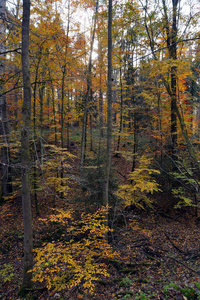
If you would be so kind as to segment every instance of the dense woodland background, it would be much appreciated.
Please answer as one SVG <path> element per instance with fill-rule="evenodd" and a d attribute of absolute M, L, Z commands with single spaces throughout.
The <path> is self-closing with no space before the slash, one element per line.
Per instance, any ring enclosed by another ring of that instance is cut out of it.
<path fill-rule="evenodd" d="M 9 299 L 145 299 L 200 299 L 200 225 L 200 190 L 200 34 L 199 27 L 200 7 L 198 1 L 166 0 L 117 1 L 113 0 L 75 0 L 57 1 L 35 0 L 13 1 L 0 0 L 0 135 L 1 157 L 0 230 L 0 299 Z"/>

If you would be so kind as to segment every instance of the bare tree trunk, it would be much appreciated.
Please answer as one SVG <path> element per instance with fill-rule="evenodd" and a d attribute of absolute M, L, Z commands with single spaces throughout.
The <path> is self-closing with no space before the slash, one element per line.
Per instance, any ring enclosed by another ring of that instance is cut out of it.
<path fill-rule="evenodd" d="M 64 106 L 65 108 L 65 81 L 67 74 L 67 64 L 68 46 L 68 42 L 65 47 L 65 57 L 64 64 L 62 67 L 62 78 L 61 97 L 61 148 L 63 149 L 65 145 L 64 133 L 65 117 Z M 67 40 L 69 35 L 70 17 L 70 0 L 68 0 L 68 14 L 67 33 Z M 61 171 L 60 175 L 61 181 L 61 186 L 65 185 L 64 184 L 63 181 L 64 177 L 64 173 L 63 162 L 61 159 Z M 61 192 L 61 198 L 64 198 L 64 194 L 65 193 Z"/>
<path fill-rule="evenodd" d="M 119 132 L 117 146 L 117 154 L 116 154 L 117 156 L 120 148 L 121 135 L 123 128 L 123 88 L 122 71 L 122 66 L 120 61 L 120 121 Z"/>
<path fill-rule="evenodd" d="M 103 61 L 102 48 L 100 40 L 99 39 L 98 48 L 98 58 L 100 66 L 99 77 L 100 75 L 99 90 L 99 119 L 100 135 L 100 139 L 103 138 L 104 134 L 103 129 L 103 101 L 102 84 L 102 67 Z"/>
<path fill-rule="evenodd" d="M 108 13 L 108 72 L 107 93 L 107 143 L 106 164 L 105 177 L 104 184 L 103 199 L 103 203 L 104 205 L 108 205 L 109 201 L 109 180 L 110 176 L 111 158 L 111 152 L 112 132 L 112 0 L 109 0 Z"/>
<path fill-rule="evenodd" d="M 34 145 L 35 145 L 34 149 L 35 153 L 34 158 L 33 180 L 34 198 L 36 213 L 38 216 L 40 215 L 38 202 L 37 195 L 37 169 L 36 165 L 37 159 L 37 143 L 36 126 L 36 93 L 37 87 L 38 75 L 39 65 L 41 60 L 41 56 L 40 56 L 37 63 L 36 70 L 34 87 L 33 92 L 33 133 Z"/>
<path fill-rule="evenodd" d="M 52 79 L 50 78 L 51 85 L 51 89 L 52 93 L 51 94 L 52 99 L 53 111 L 53 118 L 54 134 L 54 140 L 56 147 L 58 142 L 57 133 L 58 135 L 57 128 L 56 114 L 55 101 L 54 90 L 53 83 Z"/>
<path fill-rule="evenodd" d="M 39 86 L 39 91 L 40 107 L 40 119 L 39 117 L 40 121 L 40 142 L 41 158 L 41 165 L 43 168 L 44 153 L 43 136 L 43 104 L 44 104 L 43 102 L 45 89 L 45 85 L 44 82 L 40 85 Z M 43 79 L 42 80 L 43 82 Z"/>
<path fill-rule="evenodd" d="M 170 87 L 167 89 L 171 88 L 169 93 L 171 98 L 171 156 L 174 162 L 177 160 L 177 117 L 176 113 L 177 99 L 177 79 L 176 77 L 177 67 L 172 65 L 171 70 Z M 172 20 L 171 31 L 170 28 L 170 22 L 167 13 L 167 8 L 165 0 L 162 0 L 164 15 L 166 35 L 167 35 L 167 40 L 166 40 L 169 53 L 169 58 L 173 60 L 177 60 L 177 9 L 178 1 L 180 0 L 172 0 Z"/>
<path fill-rule="evenodd" d="M 67 96 L 68 94 L 68 98 L 67 105 L 68 103 L 67 108 L 67 134 L 66 132 L 67 136 L 66 138 L 67 140 L 67 147 L 69 150 L 70 140 L 70 110 L 71 112 L 70 105 L 70 96 L 69 85 L 68 87 L 68 91 Z"/>
<path fill-rule="evenodd" d="M 54 88 L 52 79 L 50 75 L 50 71 L 49 74 L 49 78 L 51 85 L 51 95 L 52 99 L 53 113 L 53 118 L 54 134 L 54 142 L 56 147 L 58 145 L 58 141 L 57 134 L 58 134 L 57 129 L 56 110 L 55 103 Z M 55 188 L 56 184 L 56 180 L 54 178 L 54 190 L 53 207 L 57 206 L 56 205 L 56 193 Z M 59 177 L 58 170 L 56 170 L 56 178 L 58 179 Z"/>
<path fill-rule="evenodd" d="M 89 117 L 90 127 L 90 151 L 93 151 L 93 126 L 92 128 L 93 124 L 92 120 L 92 116 L 90 113 Z"/>
<path fill-rule="evenodd" d="M 177 99 L 177 79 L 176 77 L 177 69 L 176 65 L 171 68 L 171 136 L 172 154 L 172 158 L 175 162 L 177 159 L 177 154 L 176 156 L 177 148 L 177 117 L 176 113 Z M 169 48 L 170 52 L 170 56 L 173 60 L 177 60 L 177 43 L 176 45 L 177 37 L 177 9 L 178 1 L 180 0 L 172 0 L 173 8 L 173 18 L 171 34 L 171 47 Z"/>
<path fill-rule="evenodd" d="M 29 34 L 30 12 L 30 0 L 23 0 L 23 10 L 22 33 L 22 62 L 23 84 L 23 100 L 22 113 L 23 121 L 21 135 L 21 154 L 22 176 L 22 203 L 23 211 L 24 233 L 24 266 L 23 279 L 21 291 L 25 292 L 27 288 L 31 288 L 32 284 L 31 280 L 32 278 L 32 272 L 28 272 L 33 268 L 33 257 L 32 253 L 33 245 L 32 222 L 31 202 L 30 191 L 30 172 L 31 164 L 29 144 L 29 140 L 31 124 L 31 85 L 30 78 L 29 55 Z"/>
<path fill-rule="evenodd" d="M 135 169 L 136 165 L 137 152 L 138 144 L 138 125 L 137 114 L 138 113 L 134 112 L 134 123 L 133 121 L 134 125 L 134 139 L 133 154 L 132 170 L 132 173 Z M 133 182 L 132 180 L 131 183 Z"/>
<path fill-rule="evenodd" d="M 61 97 L 61 147 L 63 150 L 64 146 L 64 109 L 65 91 L 65 84 L 66 66 L 66 60 L 62 69 L 62 80 Z M 64 171 L 63 166 L 63 162 L 61 159 L 61 170 L 60 174 L 61 182 L 61 186 L 63 186 Z M 63 200 L 64 197 L 64 193 L 62 192 L 61 191 L 60 195 Z M 65 59 L 66 59 L 67 53 L 67 47 L 66 45 L 65 54 Z"/>
<path fill-rule="evenodd" d="M 16 88 L 14 91 L 14 101 L 15 105 L 14 114 L 15 118 L 14 125 L 14 130 L 17 130 L 18 126 L 18 99 L 19 101 L 18 91 Z M 17 3 L 15 5 L 16 9 L 15 16 L 15 22 L 20 22 L 20 16 L 19 12 L 20 8 L 21 3 L 20 5 L 21 0 L 17 0 Z M 19 66 L 15 66 L 15 74 L 18 74 L 19 72 Z M 14 48 L 18 48 L 19 44 L 18 43 L 14 43 Z M 13 34 L 16 35 L 17 31 L 18 30 L 13 29 Z M 16 53 L 14 53 L 14 56 L 19 55 Z"/>
<path fill-rule="evenodd" d="M 7 109 L 6 96 L 4 93 L 4 79 L 3 79 L 5 71 L 5 41 L 4 43 L 5 35 L 5 25 L 4 27 L 6 14 L 5 15 L 6 5 L 6 0 L 0 0 L 0 51 L 1 55 L 0 60 L 0 112 L 0 142 L 2 143 L 1 148 L 1 191 L 0 204 L 4 199 L 4 198 L 8 196 L 12 191 L 11 179 L 9 163 L 9 156 L 8 136 L 9 130 L 7 113 Z"/>
<path fill-rule="evenodd" d="M 157 151 L 161 150 L 160 151 L 160 162 L 162 165 L 163 157 L 163 143 L 162 138 L 163 140 L 162 135 L 162 115 L 161 100 L 160 85 L 158 80 L 156 79 L 155 83 L 156 85 L 157 104 L 157 110 L 158 118 L 157 125 L 157 129 L 160 135 L 159 146 L 157 147 Z"/>
<path fill-rule="evenodd" d="M 84 112 L 83 119 L 82 133 L 81 144 L 81 151 L 80 166 L 81 172 L 83 166 L 85 154 L 86 136 L 87 123 L 88 105 L 89 99 L 91 95 L 92 83 L 91 79 L 92 67 L 92 57 L 94 42 L 96 27 L 97 16 L 99 3 L 99 0 L 97 0 L 96 3 L 95 14 L 94 25 L 93 29 L 92 36 L 90 51 L 89 61 L 87 79 L 87 90 L 85 98 Z"/>

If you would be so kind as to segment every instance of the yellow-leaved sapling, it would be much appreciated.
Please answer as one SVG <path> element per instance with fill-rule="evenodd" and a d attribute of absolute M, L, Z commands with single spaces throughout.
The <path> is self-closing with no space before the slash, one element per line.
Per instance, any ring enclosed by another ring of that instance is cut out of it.
<path fill-rule="evenodd" d="M 42 282 L 50 290 L 55 291 L 59 291 L 77 286 L 81 286 L 88 293 L 92 293 L 94 289 L 96 281 L 103 277 L 109 276 L 105 262 L 105 259 L 109 258 L 113 258 L 114 254 L 111 247 L 106 240 L 105 236 L 110 230 L 106 224 L 106 218 L 108 211 L 108 207 L 104 207 L 93 213 L 87 214 L 83 213 L 78 220 L 73 215 L 73 210 L 69 210 L 67 211 L 55 209 L 56 214 L 50 216 L 48 220 L 43 220 L 46 222 L 55 222 L 65 227 L 65 232 L 59 241 L 53 241 L 45 244 L 40 248 L 34 250 L 35 254 L 35 264 L 33 270 L 33 282 Z"/>
<path fill-rule="evenodd" d="M 136 167 L 134 171 L 129 174 L 129 179 L 131 183 L 120 185 L 117 194 L 122 200 L 123 198 L 123 202 L 126 206 L 133 205 L 134 205 L 143 209 L 146 207 L 144 206 L 151 207 L 152 205 L 152 201 L 148 196 L 149 193 L 153 194 L 155 192 L 161 191 L 159 188 L 159 184 L 158 184 L 153 176 L 157 174 L 160 174 L 160 171 L 155 169 L 151 168 L 151 165 L 152 159 L 147 156 L 148 155 L 144 155 L 140 158 L 138 167 Z"/>

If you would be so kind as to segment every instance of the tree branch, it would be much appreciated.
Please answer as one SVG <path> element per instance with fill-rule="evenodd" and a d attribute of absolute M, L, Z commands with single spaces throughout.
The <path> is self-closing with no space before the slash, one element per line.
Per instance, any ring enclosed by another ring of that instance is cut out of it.
<path fill-rule="evenodd" d="M 16 52 L 16 53 L 20 54 L 22 53 L 17 51 L 22 49 L 20 48 L 15 48 L 17 49 L 2 51 L 4 52 L 0 52 L 0 55 L 4 55 L 4 54 Z"/>

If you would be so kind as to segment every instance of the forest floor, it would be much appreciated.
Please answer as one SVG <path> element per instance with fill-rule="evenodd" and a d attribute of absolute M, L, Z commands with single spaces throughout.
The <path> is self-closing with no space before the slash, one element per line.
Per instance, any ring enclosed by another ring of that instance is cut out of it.
<path fill-rule="evenodd" d="M 121 254 L 116 260 L 110 260 L 107 262 L 110 276 L 104 280 L 98 281 L 93 295 L 85 295 L 80 286 L 71 290 L 67 290 L 51 293 L 45 289 L 36 290 L 23 299 L 67 299 L 71 300 L 80 299 L 86 300 L 93 299 L 97 300 L 136 299 L 175 299 L 179 300 L 196 299 L 200 299 L 200 223 L 198 223 L 192 208 L 176 210 L 170 210 L 159 207 L 157 210 L 147 212 L 136 209 L 120 209 L 118 212 L 118 219 L 116 223 L 116 228 L 110 237 L 113 248 Z M 19 298 L 18 293 L 21 282 L 23 269 L 23 233 L 21 199 L 20 198 L 6 202 L 0 209 L 0 299 L 6 300 L 11 299 L 15 300 Z M 40 224 L 36 216 L 33 207 L 34 245 L 40 244 L 42 239 Z M 50 212 L 50 198 L 42 192 L 43 198 L 40 197 L 40 204 L 42 217 L 47 216 Z M 161 201 L 165 203 L 169 202 L 168 196 L 163 194 Z M 63 205 L 58 201 L 56 205 L 58 208 Z M 160 195 L 157 195 L 159 201 Z"/>

